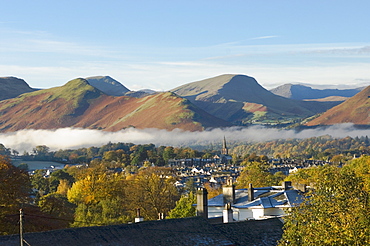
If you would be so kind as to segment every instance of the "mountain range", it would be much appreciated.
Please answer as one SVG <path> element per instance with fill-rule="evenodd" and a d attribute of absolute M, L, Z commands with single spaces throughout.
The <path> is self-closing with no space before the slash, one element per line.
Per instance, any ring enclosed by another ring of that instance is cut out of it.
<path fill-rule="evenodd" d="M 171 91 L 189 100 L 197 106 L 217 117 L 223 119 L 236 125 L 244 125 L 250 123 L 274 123 L 278 122 L 283 123 L 291 122 L 299 119 L 311 116 L 324 111 L 338 104 L 338 102 L 308 102 L 289 99 L 276 95 L 262 87 L 254 78 L 244 75 L 239 75 L 227 74 L 183 85 L 176 88 Z"/>
<path fill-rule="evenodd" d="M 203 130 L 208 128 L 255 124 L 292 124 L 321 113 L 322 115 L 306 125 L 325 125 L 325 119 L 333 119 L 326 115 L 336 108 L 347 107 L 354 109 L 359 107 L 359 112 L 368 112 L 370 107 L 368 101 L 361 99 L 348 100 L 342 103 L 338 101 L 322 102 L 297 100 L 277 95 L 263 88 L 254 78 L 244 75 L 228 74 L 186 84 L 173 89 L 168 92 L 157 92 L 146 90 L 135 92 L 128 89 L 119 82 L 108 76 L 99 76 L 75 79 L 62 86 L 48 89 L 36 90 L 29 87 L 25 81 L 12 77 L 0 78 L 0 87 L 4 97 L 0 99 L 0 132 L 15 131 L 22 129 L 54 129 L 64 127 L 76 127 L 116 131 L 129 127 L 166 129 L 171 130 L 177 128 L 193 131 Z M 370 124 L 369 118 L 351 121 L 348 113 L 345 122 L 349 121 L 359 124 Z M 343 106 L 347 101 L 351 101 L 351 106 Z M 342 123 L 332 120 L 326 124 Z M 12 93 L 12 88 L 17 88 L 18 93 Z M 360 92 L 366 96 L 367 88 Z M 338 109 L 333 113 L 338 114 Z"/>
<path fill-rule="evenodd" d="M 201 130 L 207 127 L 229 126 L 230 124 L 219 119 L 195 107 L 189 101 L 170 92 L 166 92 L 139 98 L 124 96 L 117 97 L 108 95 L 90 85 L 88 81 L 84 79 L 75 79 L 62 86 L 23 94 L 15 98 L 6 100 L 0 101 L 0 131 L 15 131 L 23 129 L 53 129 L 67 127 L 77 127 L 95 129 L 102 129 L 110 131 L 117 131 L 132 126 L 140 128 L 151 128 L 170 129 L 178 128 L 186 130 Z"/>
<path fill-rule="evenodd" d="M 328 99 L 331 100 L 336 97 L 339 101 L 343 101 L 353 96 L 362 90 L 365 87 L 360 88 L 350 89 L 341 89 L 343 90 L 335 89 L 313 89 L 312 87 L 299 84 L 285 84 L 275 88 L 269 91 L 275 94 L 284 97 L 292 99 L 301 100 L 318 100 L 325 101 L 321 99 L 330 98 Z"/>

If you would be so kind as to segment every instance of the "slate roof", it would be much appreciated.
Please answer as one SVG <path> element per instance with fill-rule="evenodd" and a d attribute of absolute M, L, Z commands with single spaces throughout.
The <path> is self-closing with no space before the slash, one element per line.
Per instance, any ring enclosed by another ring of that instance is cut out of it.
<path fill-rule="evenodd" d="M 226 237 L 235 243 L 235 245 L 268 246 L 277 245 L 277 241 L 281 239 L 283 232 L 282 228 L 283 224 L 281 220 L 277 218 L 270 218 L 272 219 L 258 220 L 254 220 L 239 222 L 224 224 L 219 224 L 213 225 L 218 229 L 223 232 Z"/>
<path fill-rule="evenodd" d="M 294 204 L 302 202 L 302 196 L 298 190 L 283 190 L 277 187 L 263 187 L 259 188 L 254 188 L 254 201 L 248 201 L 248 189 L 241 189 L 235 190 L 235 202 L 231 207 L 240 208 L 251 208 L 259 206 L 265 208 L 270 208 L 282 206 L 294 206 Z M 223 198 L 223 194 L 221 194 L 208 200 L 208 206 L 213 207 L 224 207 Z"/>
<path fill-rule="evenodd" d="M 257 245 L 276 245 L 276 241 L 281 238 L 282 232 L 282 223 L 276 219 L 265 220 L 261 222 L 253 221 L 247 221 L 235 223 L 212 225 L 205 219 L 201 217 L 190 217 L 192 218 L 162 220 L 158 221 L 149 221 L 132 224 L 128 224 L 94 227 L 72 228 L 67 229 L 33 233 L 25 233 L 24 238 L 30 245 L 45 246 L 71 246 L 87 245 L 92 246 L 108 246 L 128 245 L 132 246 L 161 245 Z M 0 246 L 19 246 L 19 235 L 0 236 Z"/>

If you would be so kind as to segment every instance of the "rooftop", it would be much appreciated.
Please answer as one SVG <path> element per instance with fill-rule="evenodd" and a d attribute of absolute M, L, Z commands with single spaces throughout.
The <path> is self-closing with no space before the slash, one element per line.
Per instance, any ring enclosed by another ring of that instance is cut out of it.
<path fill-rule="evenodd" d="M 248 221 L 225 224 L 212 225 L 205 219 L 201 217 L 193 217 L 181 219 L 172 219 L 142 222 L 133 224 L 127 224 L 107 226 L 74 228 L 34 233 L 25 233 L 24 238 L 30 245 L 47 246 L 87 245 L 91 246 L 122 245 L 138 246 L 155 245 L 276 245 L 276 241 L 280 239 L 282 234 L 282 222 L 278 219 L 269 219 L 261 221 Z M 19 235 L 0 236 L 0 246 L 19 246 Z"/>

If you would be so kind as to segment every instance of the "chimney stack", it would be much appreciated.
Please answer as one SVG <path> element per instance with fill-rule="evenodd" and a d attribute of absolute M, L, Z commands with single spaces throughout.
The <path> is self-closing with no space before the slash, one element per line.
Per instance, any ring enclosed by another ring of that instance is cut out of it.
<path fill-rule="evenodd" d="M 292 185 L 292 182 L 290 181 L 283 181 L 282 186 L 284 190 L 288 190 Z"/>
<path fill-rule="evenodd" d="M 165 218 L 165 214 L 163 213 L 158 213 L 158 220 L 164 220 Z"/>
<path fill-rule="evenodd" d="M 229 203 L 228 202 L 225 206 L 225 207 L 223 211 L 223 223 L 228 223 L 233 222 L 233 210 L 231 208 L 231 204 Z"/>
<path fill-rule="evenodd" d="M 222 187 L 223 193 L 223 201 L 224 205 L 228 203 L 233 204 L 235 204 L 235 186 L 233 184 L 233 179 L 231 176 L 228 180 L 227 178 L 227 184 Z"/>
<path fill-rule="evenodd" d="M 140 212 L 140 208 L 137 208 L 137 216 L 135 218 L 135 223 L 141 222 L 145 220 L 143 219 L 145 218 L 141 217 Z"/>
<path fill-rule="evenodd" d="M 248 190 L 248 201 L 253 201 L 254 199 L 254 190 L 252 185 L 250 182 Z"/>
<path fill-rule="evenodd" d="M 198 188 L 197 193 L 197 201 L 196 212 L 197 216 L 201 216 L 207 219 L 208 219 L 208 193 L 206 188 Z"/>

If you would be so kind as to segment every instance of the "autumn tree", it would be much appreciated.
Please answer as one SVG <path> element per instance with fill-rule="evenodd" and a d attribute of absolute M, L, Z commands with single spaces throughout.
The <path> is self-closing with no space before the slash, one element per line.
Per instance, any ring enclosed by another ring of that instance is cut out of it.
<path fill-rule="evenodd" d="M 103 159 L 103 160 L 111 162 L 116 162 L 117 164 L 117 166 L 126 166 L 130 164 L 130 155 L 125 152 L 124 150 L 120 149 L 119 150 L 115 150 L 104 152 Z"/>
<path fill-rule="evenodd" d="M 320 177 L 315 180 L 315 189 L 311 191 L 300 205 L 292 208 L 289 215 L 285 218 L 284 233 L 279 245 L 370 245 L 370 207 L 369 192 L 364 189 L 364 183 L 363 179 L 355 174 L 351 169 L 347 168 L 342 169 L 331 166 L 326 166 L 320 170 Z"/>
<path fill-rule="evenodd" d="M 365 189 L 369 192 L 370 192 L 370 156 L 362 156 L 362 157 L 355 159 L 347 163 L 343 168 L 352 170 L 356 175 L 363 178 L 364 182 Z"/>
<path fill-rule="evenodd" d="M 213 185 L 213 184 L 209 182 L 205 182 L 203 185 L 203 187 L 207 189 L 208 195 L 208 199 L 212 198 L 221 194 L 222 192 L 222 187 Z"/>
<path fill-rule="evenodd" d="M 12 165 L 10 159 L 7 157 L 0 155 L 0 220 L 0 234 L 4 235 L 10 233 L 7 218 L 6 216 L 18 213 L 18 211 L 21 207 L 21 205 L 29 202 L 29 198 L 31 193 L 31 186 L 29 177 L 27 172 Z"/>
<path fill-rule="evenodd" d="M 125 189 L 124 177 L 120 174 L 103 172 L 100 171 L 92 172 L 84 178 L 75 182 L 67 192 L 68 201 L 77 205 L 75 213 L 75 221 L 73 226 L 84 226 L 101 225 L 123 223 L 128 221 L 125 205 L 125 200 L 126 198 L 124 189 Z"/>
<path fill-rule="evenodd" d="M 237 188 L 247 188 L 251 182 L 254 187 L 264 187 L 268 186 L 277 185 L 283 180 L 284 180 L 285 176 L 280 172 L 273 174 L 269 172 L 269 165 L 264 159 L 260 159 L 254 156 L 253 158 L 261 161 L 245 161 L 241 164 L 245 166 L 243 170 L 237 180 Z"/>
<path fill-rule="evenodd" d="M 175 207 L 175 203 L 179 198 L 179 194 L 174 184 L 176 180 L 174 178 L 172 169 L 161 167 L 149 167 L 142 170 L 137 174 L 133 176 L 129 182 L 128 190 L 129 192 L 129 198 L 131 202 L 131 210 L 132 212 L 136 211 L 136 208 L 140 208 L 145 219 L 150 220 L 154 220 L 158 218 L 158 214 L 161 213 L 167 214 L 171 209 Z"/>

